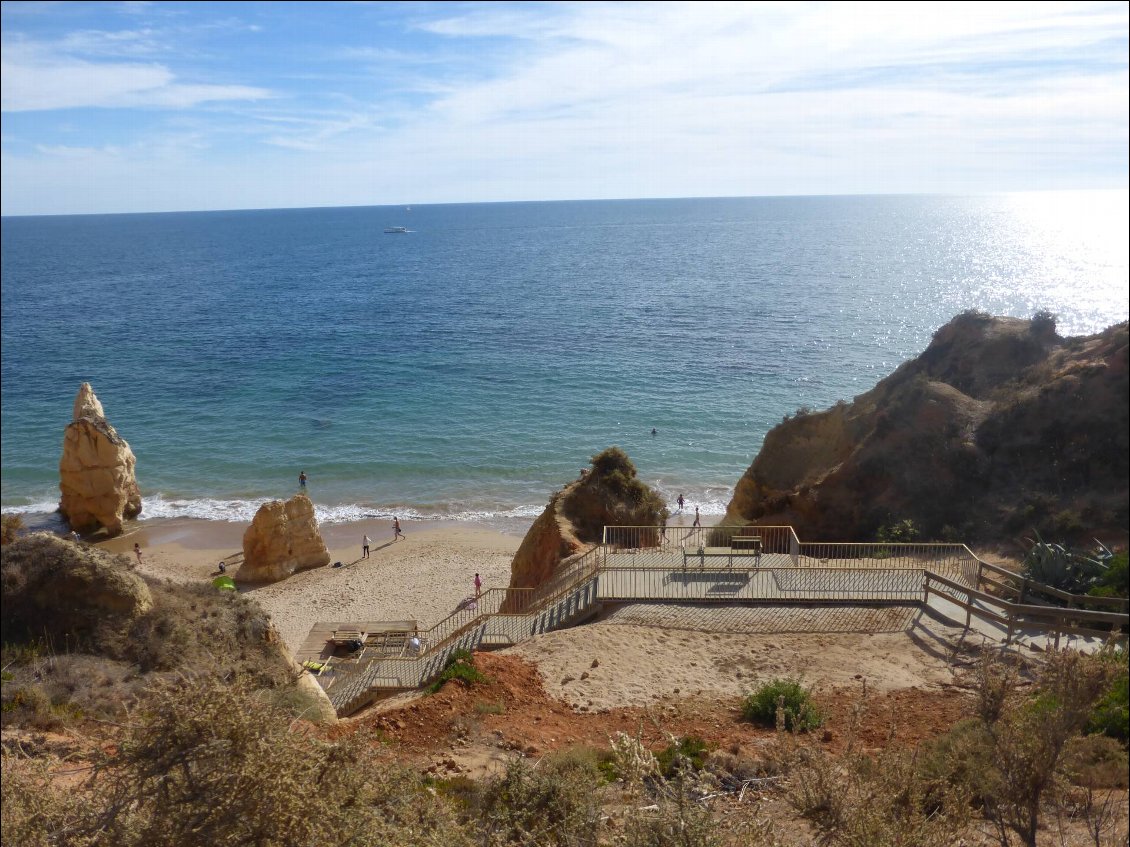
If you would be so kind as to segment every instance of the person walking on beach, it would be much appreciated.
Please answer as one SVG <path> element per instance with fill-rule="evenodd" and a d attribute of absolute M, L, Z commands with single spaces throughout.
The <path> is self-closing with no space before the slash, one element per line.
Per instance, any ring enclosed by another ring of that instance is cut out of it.
<path fill-rule="evenodd" d="M 692 526 L 697 528 L 702 526 L 701 525 L 698 505 L 695 508 L 695 517 Z"/>
<path fill-rule="evenodd" d="M 301 471 L 298 478 L 299 484 L 301 490 L 305 491 L 307 486 L 307 476 L 304 471 Z"/>
<path fill-rule="evenodd" d="M 474 577 L 475 597 L 478 598 L 481 596 L 482 581 L 479 573 L 476 573 Z"/>
<path fill-rule="evenodd" d="M 398 539 L 403 539 L 407 537 L 402 533 L 400 525 L 398 518 L 394 516 L 393 522 L 394 534 L 394 541 Z"/>
<path fill-rule="evenodd" d="M 363 553 L 362 558 L 368 558 L 370 553 L 370 539 L 366 533 L 363 537 Z"/>
<path fill-rule="evenodd" d="M 138 564 L 142 564 L 142 552 L 139 543 L 134 543 L 134 552 L 137 558 Z"/>
<path fill-rule="evenodd" d="M 680 493 L 677 499 L 677 503 L 680 513 L 684 508 L 685 503 L 684 496 Z"/>

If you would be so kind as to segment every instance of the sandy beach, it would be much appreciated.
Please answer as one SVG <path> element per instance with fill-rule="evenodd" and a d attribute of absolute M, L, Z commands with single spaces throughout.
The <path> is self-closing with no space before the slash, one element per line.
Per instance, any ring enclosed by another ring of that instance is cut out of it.
<path fill-rule="evenodd" d="M 907 688 L 936 689 L 951 682 L 953 652 L 962 634 L 907 609 L 807 609 L 650 607 L 629 605 L 611 612 L 596 624 L 542 635 L 506 651 L 536 663 L 548 692 L 581 711 L 647 704 L 664 697 L 695 695 L 734 696 L 747 692 L 754 683 L 778 676 L 797 676 L 820 689 L 867 684 L 879 691 Z M 343 565 L 303 571 L 279 583 L 241 589 L 266 608 L 286 645 L 295 652 L 318 621 L 417 620 L 424 629 L 441 620 L 474 591 L 474 574 L 480 573 L 485 589 L 509 585 L 511 561 L 522 536 L 475 524 L 404 521 L 405 540 L 394 541 L 389 521 L 323 525 L 321 531 L 333 561 Z M 239 562 L 244 524 L 180 519 L 134 522 L 121 537 L 99 543 L 102 548 L 131 556 L 134 542 L 142 547 L 141 571 L 150 576 L 188 582 L 211 580 L 220 561 Z M 361 538 L 367 533 L 373 541 L 370 558 L 361 559 Z M 384 704 L 386 709 L 414 698 L 404 694 Z M 690 524 L 693 516 L 678 515 L 671 526 Z"/>
<path fill-rule="evenodd" d="M 417 620 L 425 629 L 449 614 L 463 598 L 474 593 L 474 575 L 479 572 L 485 589 L 508 586 L 511 560 L 521 541 L 521 535 L 508 534 L 477 524 L 401 521 L 406 538 L 395 542 L 390 521 L 373 521 L 324 525 L 320 530 L 333 562 L 342 562 L 342 567 L 324 567 L 298 573 L 283 582 L 241 589 L 267 610 L 284 642 L 294 652 L 317 621 Z M 219 561 L 242 560 L 242 537 L 247 524 L 185 519 L 134 521 L 120 537 L 98 543 L 103 549 L 132 556 L 133 544 L 142 546 L 141 573 L 184 582 L 207 581 L 216 575 Z M 372 540 L 370 557 L 361 559 L 361 541 L 366 533 Z"/>
<path fill-rule="evenodd" d="M 240 588 L 268 611 L 283 641 L 295 652 L 317 621 L 391 621 L 416 620 L 424 630 L 447 616 L 463 599 L 474 593 L 474 575 L 480 574 L 484 590 L 510 585 L 510 564 L 529 525 L 516 526 L 505 532 L 483 524 L 435 521 L 401 521 L 406 538 L 394 542 L 391 521 L 371 520 L 323 525 L 319 528 L 330 554 L 331 563 L 342 562 L 342 567 L 324 567 L 301 572 L 275 584 Z M 242 557 L 242 538 L 248 524 L 181 518 L 129 522 L 123 535 L 97 543 L 101 548 L 132 557 L 135 542 L 143 549 L 139 571 L 149 576 L 183 582 L 205 582 L 215 577 L 221 560 L 229 564 L 228 574 L 234 574 Z M 676 514 L 669 526 L 690 525 L 694 514 Z M 372 541 L 369 558 L 361 559 L 362 537 L 367 534 Z M 718 516 L 703 516 L 703 524 L 715 523 Z"/>

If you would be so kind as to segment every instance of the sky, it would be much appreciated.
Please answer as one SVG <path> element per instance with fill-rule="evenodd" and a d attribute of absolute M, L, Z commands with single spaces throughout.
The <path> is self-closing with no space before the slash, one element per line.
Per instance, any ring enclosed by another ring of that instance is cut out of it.
<path fill-rule="evenodd" d="M 1036 191 L 1127 188 L 1130 3 L 822 3 L 2 2 L 0 214 L 19 215 L 616 198 Z"/>

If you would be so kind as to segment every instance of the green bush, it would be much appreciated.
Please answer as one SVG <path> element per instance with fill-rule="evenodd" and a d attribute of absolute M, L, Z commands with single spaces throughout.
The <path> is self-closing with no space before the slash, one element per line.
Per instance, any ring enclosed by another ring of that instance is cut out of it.
<path fill-rule="evenodd" d="M 743 703 L 742 710 L 743 717 L 752 722 L 771 727 L 777 726 L 778 710 L 782 713 L 785 730 L 810 730 L 819 727 L 823 722 L 823 718 L 811 701 L 810 692 L 801 685 L 799 681 L 791 679 L 775 679 L 763 685 L 755 692 L 749 695 Z"/>
<path fill-rule="evenodd" d="M 1124 551 L 1113 556 L 1106 562 L 1107 568 L 1096 584 L 1088 593 L 1093 596 L 1120 597 L 1130 597 L 1130 570 L 1128 570 L 1128 553 Z"/>
<path fill-rule="evenodd" d="M 657 754 L 656 757 L 661 775 L 666 779 L 672 778 L 681 766 L 688 766 L 696 771 L 700 771 L 704 766 L 708 750 L 705 742 L 697 736 L 688 736 L 678 740 Z"/>
<path fill-rule="evenodd" d="M 914 522 L 908 518 L 900 521 L 893 521 L 879 528 L 877 532 L 877 540 L 883 543 L 911 543 L 918 539 L 920 533 Z"/>
<path fill-rule="evenodd" d="M 465 650 L 456 650 L 448 658 L 443 671 L 437 679 L 428 689 L 428 693 L 437 693 L 448 680 L 456 680 L 465 686 L 488 681 L 488 678 L 474 667 L 472 654 Z"/>
<path fill-rule="evenodd" d="M 1097 702 L 1092 713 L 1086 729 L 1088 733 L 1105 735 L 1118 740 L 1126 746 L 1130 732 L 1130 673 L 1127 668 L 1125 651 L 1119 650 L 1112 653 L 1108 660 L 1120 668 L 1107 692 Z"/>

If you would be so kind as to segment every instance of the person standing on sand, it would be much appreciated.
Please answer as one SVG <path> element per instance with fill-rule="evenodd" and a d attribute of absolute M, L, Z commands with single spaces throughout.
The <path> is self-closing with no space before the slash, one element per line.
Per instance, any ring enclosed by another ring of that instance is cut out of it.
<path fill-rule="evenodd" d="M 299 478 L 298 477 L 300 489 L 305 492 L 307 485 L 307 476 L 304 471 L 300 471 Z"/>
<path fill-rule="evenodd" d="M 398 517 L 394 516 L 393 522 L 394 534 L 394 540 L 406 538 L 406 536 L 402 533 Z"/>
<path fill-rule="evenodd" d="M 370 539 L 366 533 L 363 537 L 363 553 L 362 558 L 368 558 L 370 553 Z"/>
<path fill-rule="evenodd" d="M 692 527 L 701 527 L 699 509 L 697 505 L 695 508 L 695 517 L 693 522 Z"/>
<path fill-rule="evenodd" d="M 476 573 L 474 577 L 475 597 L 477 598 L 481 596 L 482 581 L 479 573 Z"/>
<path fill-rule="evenodd" d="M 134 543 L 134 552 L 137 558 L 138 564 L 142 564 L 142 552 L 139 543 Z"/>

